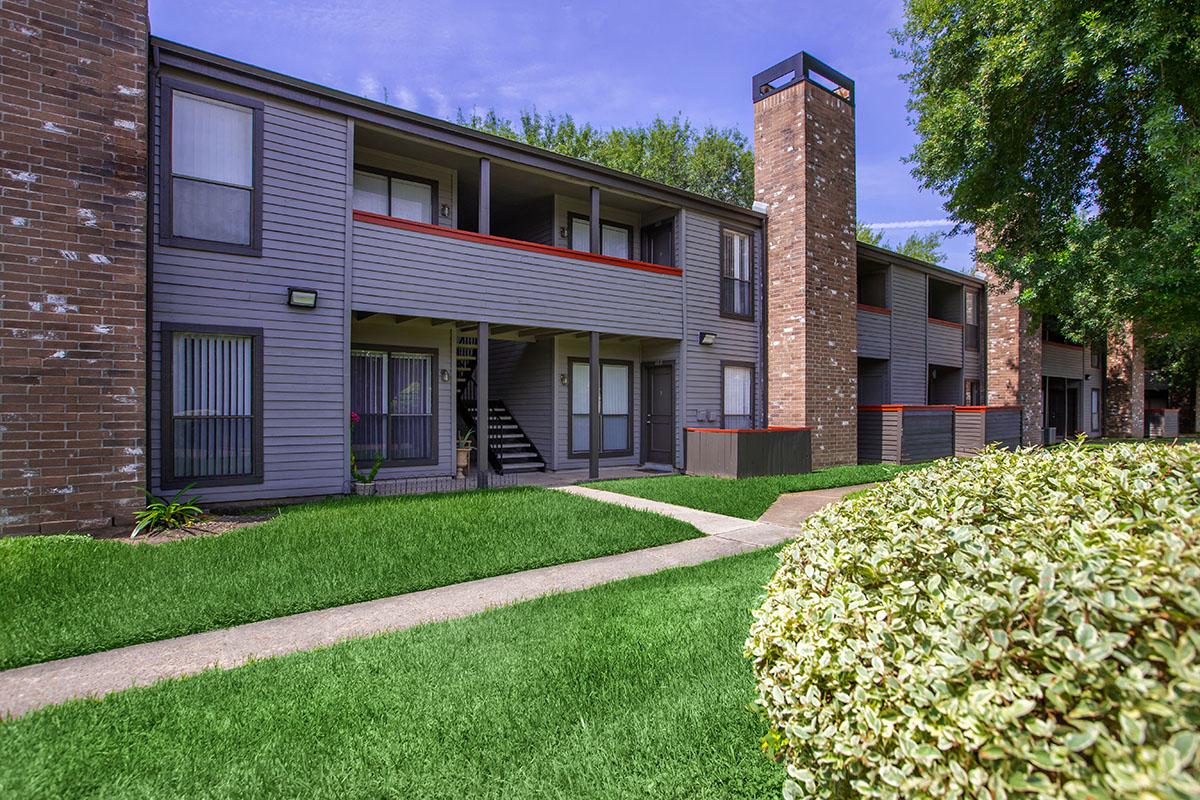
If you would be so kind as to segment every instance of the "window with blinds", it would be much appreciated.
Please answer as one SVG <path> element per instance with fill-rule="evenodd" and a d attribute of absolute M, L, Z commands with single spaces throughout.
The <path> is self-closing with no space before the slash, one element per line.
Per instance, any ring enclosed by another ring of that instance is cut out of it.
<path fill-rule="evenodd" d="M 629 363 L 601 360 L 601 378 L 600 405 L 601 429 L 600 452 L 605 455 L 632 454 L 632 367 Z M 571 428 L 570 448 L 572 455 L 586 455 L 590 450 L 590 367 L 588 361 L 572 359 L 570 363 L 569 410 Z"/>
<path fill-rule="evenodd" d="M 632 243 L 633 227 L 622 224 L 601 220 L 601 254 L 614 257 L 628 259 L 632 259 Z M 590 218 L 582 215 L 570 214 L 570 247 L 577 251 L 590 252 Z"/>
<path fill-rule="evenodd" d="M 260 128 L 261 105 L 248 100 L 245 105 L 194 91 L 171 89 L 168 94 L 170 102 L 169 163 L 169 218 L 166 225 L 168 237 L 190 241 L 171 244 L 209 243 L 250 249 L 256 245 L 255 223 L 257 195 L 256 137 Z"/>
<path fill-rule="evenodd" d="M 753 301 L 751 255 L 751 237 L 747 232 L 724 228 L 721 232 L 721 246 L 720 263 L 721 275 L 720 298 L 720 311 L 722 315 L 747 319 L 753 319 Z"/>
<path fill-rule="evenodd" d="M 430 351 L 354 349 L 351 354 L 351 409 L 359 415 L 359 422 L 354 427 L 351 444 L 359 464 L 369 464 L 382 454 L 385 463 L 394 465 L 437 464 L 436 433 L 436 354 Z"/>
<path fill-rule="evenodd" d="M 357 210 L 430 224 L 435 223 L 436 198 L 438 185 L 436 181 L 410 176 L 394 175 L 360 168 L 354 171 L 353 208 Z"/>
<path fill-rule="evenodd" d="M 754 371 L 753 367 L 741 365 L 724 365 L 723 370 L 723 389 L 722 428 L 736 430 L 753 428 L 753 397 Z"/>
<path fill-rule="evenodd" d="M 165 483 L 218 483 L 251 482 L 243 479 L 261 479 L 261 386 L 260 363 L 261 333 L 257 331 L 199 332 L 167 330 L 164 339 L 164 354 L 170 377 L 164 418 L 168 421 L 165 432 L 166 458 Z"/>

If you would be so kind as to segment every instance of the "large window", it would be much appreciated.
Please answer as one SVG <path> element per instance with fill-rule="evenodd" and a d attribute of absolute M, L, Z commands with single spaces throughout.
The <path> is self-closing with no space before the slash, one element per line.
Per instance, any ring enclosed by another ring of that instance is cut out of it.
<path fill-rule="evenodd" d="M 633 453 L 632 408 L 633 401 L 632 366 L 631 362 L 601 360 L 600 414 L 601 418 L 601 434 L 600 451 L 602 455 L 628 455 Z M 590 367 L 588 360 L 571 358 L 569 383 L 570 449 L 571 455 L 587 455 L 590 450 Z"/>
<path fill-rule="evenodd" d="M 722 227 L 721 236 L 720 268 L 721 274 L 720 299 L 720 313 L 724 316 L 746 319 L 753 319 L 753 307 L 751 235 L 746 232 Z"/>
<path fill-rule="evenodd" d="M 748 429 L 753 427 L 754 367 L 748 364 L 722 364 L 722 429 Z"/>
<path fill-rule="evenodd" d="M 163 222 L 161 240 L 166 245 L 257 255 L 261 247 L 261 167 L 262 103 L 212 90 L 164 80 L 164 113 Z"/>
<path fill-rule="evenodd" d="M 351 442 L 357 462 L 361 465 L 370 465 L 380 454 L 388 465 L 428 465 L 437 463 L 437 351 L 416 348 L 406 349 L 356 347 L 351 352 L 351 410 L 358 415 Z"/>
<path fill-rule="evenodd" d="M 434 180 L 361 168 L 357 168 L 354 173 L 354 193 L 353 208 L 358 210 L 430 224 L 436 224 L 436 209 L 438 185 Z"/>
<path fill-rule="evenodd" d="M 965 314 L 966 318 L 965 329 L 965 347 L 970 350 L 978 351 L 980 347 L 979 308 L 979 293 L 974 290 L 967 290 L 965 294 Z"/>
<path fill-rule="evenodd" d="M 601 219 L 601 254 L 614 257 L 628 259 L 632 258 L 633 230 L 632 226 Z M 569 217 L 570 227 L 570 247 L 574 250 L 586 252 L 590 251 L 590 217 L 571 213 Z"/>
<path fill-rule="evenodd" d="M 171 487 L 193 483 L 200 485 L 220 485 L 261 482 L 262 476 L 262 374 L 262 332 L 258 329 L 194 327 L 184 330 L 165 325 L 162 330 L 163 486 Z"/>

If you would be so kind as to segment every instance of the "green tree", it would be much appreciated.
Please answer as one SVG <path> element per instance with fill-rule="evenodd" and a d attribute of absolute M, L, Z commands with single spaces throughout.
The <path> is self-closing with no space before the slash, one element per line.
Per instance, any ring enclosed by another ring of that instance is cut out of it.
<path fill-rule="evenodd" d="M 915 234 L 911 235 L 897 246 L 885 239 L 884 234 L 861 222 L 856 222 L 856 237 L 858 241 L 893 251 L 912 258 L 936 264 L 942 264 L 946 258 L 941 249 L 942 235 L 936 232 L 923 235 Z"/>
<path fill-rule="evenodd" d="M 898 54 L 909 64 L 910 108 L 919 140 L 910 161 L 923 186 L 946 196 L 952 218 L 985 233 L 992 267 L 1001 278 L 1021 283 L 1021 302 L 1037 313 L 1058 315 L 1065 331 L 1082 340 L 1095 339 L 1121 319 L 1132 319 L 1147 332 L 1200 333 L 1200 79 L 1200 3 L 1162 0 L 907 0 L 904 26 L 897 32 Z"/>
<path fill-rule="evenodd" d="M 698 193 L 719 200 L 747 207 L 753 203 L 753 153 L 745 136 L 735 129 L 721 129 L 711 126 L 700 129 L 678 116 L 668 119 L 656 118 L 649 124 L 602 130 L 588 124 L 579 124 L 569 115 L 543 114 L 533 110 L 523 111 L 516 123 L 500 116 L 493 110 L 466 116 L 460 108 L 456 121 L 460 124 L 510 139 L 641 176 L 648 179 Z"/>

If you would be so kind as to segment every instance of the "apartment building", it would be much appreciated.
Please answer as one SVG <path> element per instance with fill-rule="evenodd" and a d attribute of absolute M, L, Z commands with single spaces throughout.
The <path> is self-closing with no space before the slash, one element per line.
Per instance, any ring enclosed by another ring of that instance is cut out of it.
<path fill-rule="evenodd" d="M 955 452 L 960 430 L 982 441 L 1040 438 L 1043 428 L 1092 427 L 1090 392 L 1099 375 L 1089 351 L 1015 334 L 1015 311 L 982 280 L 855 242 L 855 83 L 804 52 L 753 76 L 756 208 L 746 209 L 149 36 L 145 1 L 119 0 L 99 6 L 58 0 L 0 5 L 4 154 L 0 208 L 3 323 L 0 333 L 0 532 L 47 533 L 125 523 L 144 496 L 193 485 L 209 505 L 343 494 L 351 489 L 350 459 L 365 471 L 379 460 L 379 481 L 447 481 L 456 471 L 456 444 L 470 432 L 476 449 L 471 485 L 485 486 L 532 473 L 596 476 L 606 467 L 678 470 L 687 466 L 686 431 L 808 430 L 813 467 L 867 460 L 910 460 Z M 1126 429 L 1140 402 L 1136 358 L 1110 343 L 1104 362 L 1106 432 Z"/>

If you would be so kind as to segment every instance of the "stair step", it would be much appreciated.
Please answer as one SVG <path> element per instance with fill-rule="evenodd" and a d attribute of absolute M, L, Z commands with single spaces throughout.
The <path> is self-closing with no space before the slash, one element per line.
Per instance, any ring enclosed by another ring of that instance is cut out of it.
<path fill-rule="evenodd" d="M 505 465 L 503 469 L 504 473 L 529 472 L 538 471 L 544 469 L 545 465 L 542 461 L 519 464 Z"/>

